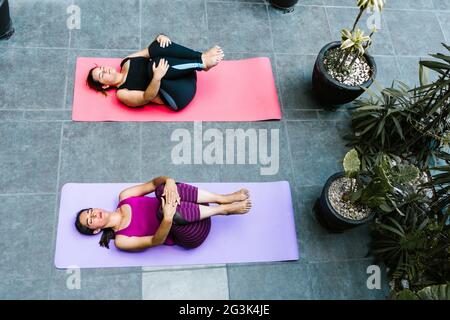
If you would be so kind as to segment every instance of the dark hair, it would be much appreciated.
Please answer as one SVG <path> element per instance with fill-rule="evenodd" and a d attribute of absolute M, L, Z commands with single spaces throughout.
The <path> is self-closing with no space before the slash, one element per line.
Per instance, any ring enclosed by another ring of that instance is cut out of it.
<path fill-rule="evenodd" d="M 81 210 L 77 213 L 75 222 L 75 226 L 78 232 L 85 235 L 94 235 L 94 230 L 91 229 L 86 226 L 82 225 L 80 221 L 80 217 L 83 211 L 89 210 L 92 208 L 87 208 Z M 110 240 L 115 238 L 115 233 L 113 229 L 111 228 L 104 228 L 102 234 L 99 244 L 102 247 L 107 247 L 105 248 L 109 249 L 109 244 Z"/>
<path fill-rule="evenodd" d="M 88 73 L 88 75 L 86 81 L 87 86 L 92 89 L 96 91 L 100 92 L 105 96 L 107 96 L 106 90 L 107 91 L 111 89 L 113 88 L 111 86 L 105 89 L 102 86 L 104 85 L 98 81 L 94 80 L 93 75 L 93 70 L 97 68 L 98 66 L 99 65 L 95 65 L 95 67 L 91 68 Z"/>

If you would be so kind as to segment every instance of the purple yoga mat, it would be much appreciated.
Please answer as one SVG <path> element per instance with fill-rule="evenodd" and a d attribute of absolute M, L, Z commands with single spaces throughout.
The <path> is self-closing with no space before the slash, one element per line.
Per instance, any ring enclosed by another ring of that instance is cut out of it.
<path fill-rule="evenodd" d="M 77 212 L 84 208 L 97 207 L 112 211 L 117 207 L 119 191 L 136 184 L 124 183 L 69 183 L 64 185 L 61 192 L 61 197 L 56 245 L 55 264 L 57 268 L 79 267 L 84 268 L 115 267 L 148 266 L 160 266 L 239 263 L 298 260 L 299 256 L 290 187 L 288 181 L 249 183 L 191 183 L 200 188 L 219 193 L 230 193 L 242 188 L 249 188 L 253 206 L 250 212 L 244 215 L 218 216 L 212 217 L 212 227 L 207 239 L 200 247 L 188 250 L 178 246 L 157 246 L 141 252 L 127 252 L 118 250 L 114 245 L 114 241 L 110 241 L 110 249 L 101 248 L 98 244 L 101 235 L 85 236 L 78 233 L 74 225 L 74 219 Z"/>

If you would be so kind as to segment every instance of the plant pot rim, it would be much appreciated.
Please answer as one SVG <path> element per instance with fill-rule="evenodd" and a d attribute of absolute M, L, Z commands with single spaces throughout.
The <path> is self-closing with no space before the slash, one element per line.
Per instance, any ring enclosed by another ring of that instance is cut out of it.
<path fill-rule="evenodd" d="M 330 82 L 335 86 L 348 90 L 353 91 L 358 91 L 362 88 L 369 88 L 375 78 L 377 73 L 377 69 L 376 64 L 374 59 L 371 55 L 366 52 L 364 56 L 371 69 L 371 75 L 369 79 L 365 82 L 357 86 L 352 86 L 344 84 L 338 81 L 331 76 L 326 70 L 323 62 L 324 58 L 326 52 L 330 50 L 340 46 L 341 42 L 339 41 L 335 41 L 327 44 L 320 50 L 317 61 L 319 62 L 317 64 L 320 71 L 324 76 Z"/>
<path fill-rule="evenodd" d="M 363 224 L 371 220 L 375 214 L 375 213 L 374 209 L 368 216 L 364 218 L 359 220 L 355 220 L 347 218 L 343 216 L 336 210 L 335 210 L 330 201 L 328 195 L 329 188 L 332 182 L 346 176 L 344 172 L 338 172 L 329 177 L 323 189 L 326 193 L 324 196 L 327 206 L 338 219 L 346 223 L 354 225 L 358 225 Z"/>

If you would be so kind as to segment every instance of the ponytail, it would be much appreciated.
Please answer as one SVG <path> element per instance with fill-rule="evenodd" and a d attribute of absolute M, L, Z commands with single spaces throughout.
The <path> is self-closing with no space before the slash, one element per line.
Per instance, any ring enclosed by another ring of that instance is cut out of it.
<path fill-rule="evenodd" d="M 102 233 L 101 240 L 100 238 L 99 245 L 102 247 L 106 247 L 108 250 L 109 248 L 109 243 L 111 239 L 115 239 L 115 233 L 113 229 L 111 228 L 105 228 Z"/>

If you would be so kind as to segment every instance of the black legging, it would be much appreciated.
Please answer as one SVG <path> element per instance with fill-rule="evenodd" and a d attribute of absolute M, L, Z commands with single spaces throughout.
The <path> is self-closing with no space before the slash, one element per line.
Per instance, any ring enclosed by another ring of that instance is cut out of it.
<path fill-rule="evenodd" d="M 204 69 L 201 57 L 202 53 L 182 46 L 173 42 L 168 46 L 163 49 L 156 40 L 149 45 L 148 50 L 151 61 L 149 64 L 149 74 L 153 76 L 152 66 L 154 61 L 157 67 L 161 58 L 166 59 L 170 67 L 161 81 L 160 90 L 159 92 L 162 99 L 171 109 L 178 111 L 187 106 L 194 97 L 196 92 L 196 80 L 197 82 L 196 70 L 200 70 Z"/>

